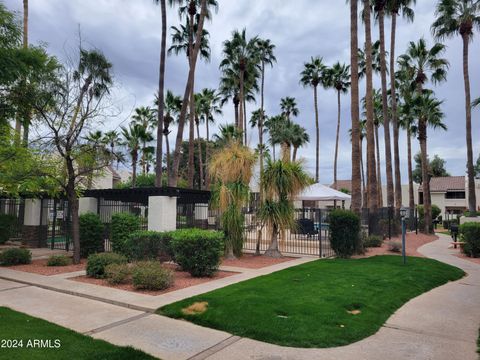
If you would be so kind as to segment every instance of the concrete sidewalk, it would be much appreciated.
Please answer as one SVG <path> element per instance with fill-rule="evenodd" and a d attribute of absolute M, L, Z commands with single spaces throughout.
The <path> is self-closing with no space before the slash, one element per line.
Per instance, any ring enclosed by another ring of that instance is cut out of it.
<path fill-rule="evenodd" d="M 421 247 L 420 253 L 463 269 L 468 273 L 467 277 L 435 289 L 412 300 L 399 309 L 375 335 L 348 346 L 326 349 L 305 349 L 289 348 L 237 337 L 227 333 L 202 327 L 189 323 L 81 297 L 65 294 L 12 281 L 0 280 L 0 304 L 45 319 L 118 345 L 131 345 L 166 360 L 173 359 L 321 359 L 329 360 L 354 359 L 376 360 L 393 359 L 477 360 L 476 345 L 480 323 L 480 265 L 453 256 L 454 251 L 448 249 L 449 237 L 441 236 L 439 240 Z M 0 268 L 0 275 L 4 278 L 18 274 L 6 273 Z M 248 272 L 238 274 L 247 278 L 255 274 Z M 208 284 L 201 284 L 207 286 L 202 290 L 209 291 Z"/>

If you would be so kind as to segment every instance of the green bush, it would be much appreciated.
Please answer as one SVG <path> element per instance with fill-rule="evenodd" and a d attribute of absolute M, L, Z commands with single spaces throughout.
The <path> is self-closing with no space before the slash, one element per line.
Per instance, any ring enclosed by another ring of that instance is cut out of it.
<path fill-rule="evenodd" d="M 13 233 L 14 228 L 16 220 L 15 216 L 7 214 L 0 214 L 0 245 L 5 243 L 5 242 L 9 240 Z"/>
<path fill-rule="evenodd" d="M 189 272 L 192 276 L 197 277 L 211 276 L 217 271 L 224 248 L 224 236 L 223 232 L 195 229 L 184 229 L 171 232 L 171 246 L 174 254 L 175 260 L 184 270 Z"/>
<path fill-rule="evenodd" d="M 99 253 L 97 254 L 93 254 L 88 257 L 86 270 L 87 276 L 97 278 L 101 278 L 105 277 L 105 269 L 108 265 L 113 264 L 126 264 L 127 260 L 125 256 L 119 254 L 113 253 Z"/>
<path fill-rule="evenodd" d="M 124 263 L 119 264 L 115 263 L 111 263 L 105 267 L 105 277 L 110 284 L 114 285 L 126 283 L 128 279 L 131 274 L 131 270 L 128 264 Z"/>
<path fill-rule="evenodd" d="M 153 290 L 162 290 L 167 288 L 172 285 L 173 281 L 173 272 L 167 269 L 163 268 L 159 262 L 151 261 L 145 262 L 140 262 L 135 265 L 132 272 L 132 279 L 133 285 L 136 289 Z"/>
<path fill-rule="evenodd" d="M 71 264 L 72 263 L 72 259 L 65 255 L 52 255 L 48 258 L 47 265 L 48 266 L 66 266 Z"/>
<path fill-rule="evenodd" d="M 128 236 L 123 247 L 123 254 L 130 260 L 136 261 L 147 260 L 172 260 L 173 255 L 170 244 L 171 240 L 171 235 L 168 231 L 163 233 L 151 231 L 136 231 Z"/>
<path fill-rule="evenodd" d="M 441 213 L 441 211 L 439 207 L 437 205 L 433 204 L 432 204 L 431 208 L 432 208 L 431 214 L 432 212 L 432 221 L 438 218 Z M 417 212 L 419 220 L 419 221 L 423 221 L 424 215 L 424 206 L 422 205 L 418 205 L 417 208 Z"/>
<path fill-rule="evenodd" d="M 464 242 L 463 250 L 465 254 L 471 257 L 480 257 L 480 223 L 468 222 L 469 223 L 462 224 L 459 229 L 460 231 L 460 240 Z"/>
<path fill-rule="evenodd" d="M 7 249 L 0 253 L 0 265 L 5 266 L 10 266 L 14 265 L 27 264 L 31 263 L 31 259 L 32 255 L 30 250 L 23 248 L 11 248 Z"/>
<path fill-rule="evenodd" d="M 140 220 L 138 216 L 128 213 L 117 213 L 112 215 L 112 218 L 110 230 L 112 247 L 112 251 L 124 254 L 125 252 L 124 245 L 126 240 L 130 234 L 139 230 L 140 228 Z"/>
<path fill-rule="evenodd" d="M 381 247 L 383 243 L 383 238 L 379 236 L 375 235 L 369 235 L 365 240 L 363 245 L 367 248 L 377 247 Z"/>
<path fill-rule="evenodd" d="M 332 249 L 333 249 L 338 257 L 347 258 L 358 252 L 362 251 L 361 241 L 360 240 L 360 217 L 353 212 L 345 210 L 335 210 L 330 213 L 330 241 Z"/>
<path fill-rule="evenodd" d="M 80 215 L 79 220 L 79 224 L 80 246 L 81 257 L 87 257 L 91 254 L 104 251 L 104 240 L 103 235 L 104 231 L 104 227 L 99 216 L 96 214 L 91 212 Z"/>

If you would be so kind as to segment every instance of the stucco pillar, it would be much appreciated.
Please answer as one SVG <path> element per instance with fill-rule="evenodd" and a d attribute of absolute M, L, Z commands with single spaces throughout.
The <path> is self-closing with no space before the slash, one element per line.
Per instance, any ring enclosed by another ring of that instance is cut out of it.
<path fill-rule="evenodd" d="M 32 247 L 40 247 L 45 246 L 44 239 L 42 239 L 42 229 L 41 225 L 42 207 L 42 201 L 38 199 L 25 199 L 24 212 L 24 222 L 22 230 L 22 244 Z"/>
<path fill-rule="evenodd" d="M 159 231 L 159 232 L 176 230 L 177 208 L 177 197 L 159 196 L 149 196 L 148 223 L 148 230 L 151 231 Z"/>
<path fill-rule="evenodd" d="M 96 214 L 98 210 L 98 202 L 96 198 L 88 197 L 83 197 L 79 199 L 79 215 L 80 215 L 91 212 Z"/>

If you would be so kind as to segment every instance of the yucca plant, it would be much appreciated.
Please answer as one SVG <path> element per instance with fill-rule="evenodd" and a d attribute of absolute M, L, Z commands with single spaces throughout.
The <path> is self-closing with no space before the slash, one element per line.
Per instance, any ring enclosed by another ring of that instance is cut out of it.
<path fill-rule="evenodd" d="M 212 179 L 213 187 L 213 205 L 217 207 L 221 213 L 221 220 L 225 235 L 225 257 L 230 258 L 242 256 L 244 215 L 241 210 L 248 200 L 249 196 L 249 186 L 254 166 L 256 161 L 256 157 L 253 151 L 236 140 L 232 140 L 224 147 L 216 152 L 212 158 L 209 167 L 209 173 Z"/>
<path fill-rule="evenodd" d="M 279 233 L 295 227 L 294 210 L 293 200 L 300 192 L 313 183 L 313 181 L 305 171 L 301 162 L 296 162 L 272 161 L 268 160 L 262 178 L 263 178 L 262 187 L 265 195 L 265 199 L 261 207 L 259 214 L 260 219 L 264 222 L 271 231 L 271 243 L 265 254 L 266 256 L 275 257 L 282 257 L 278 244 L 278 237 Z"/>

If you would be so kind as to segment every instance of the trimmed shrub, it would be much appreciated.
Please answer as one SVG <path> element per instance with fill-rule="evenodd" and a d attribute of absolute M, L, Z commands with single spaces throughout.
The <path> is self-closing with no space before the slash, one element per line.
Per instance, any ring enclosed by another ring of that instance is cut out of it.
<path fill-rule="evenodd" d="M 139 230 L 140 228 L 140 220 L 138 216 L 128 213 L 117 213 L 112 215 L 111 225 L 110 230 L 112 247 L 112 251 L 124 254 L 125 252 L 124 245 L 126 240 L 130 234 Z"/>
<path fill-rule="evenodd" d="M 333 249 L 338 257 L 345 258 L 349 258 L 354 254 L 362 251 L 362 248 L 360 238 L 360 217 L 353 212 L 345 210 L 335 210 L 330 213 L 330 241 L 332 249 Z"/>
<path fill-rule="evenodd" d="M 402 243 L 398 241 L 390 241 L 386 244 L 388 244 L 388 250 L 392 252 L 398 253 L 402 251 Z"/>
<path fill-rule="evenodd" d="M 471 257 L 480 257 L 480 223 L 468 222 L 469 223 L 462 224 L 459 229 L 460 233 L 460 240 L 464 242 L 463 251 L 465 254 Z"/>
<path fill-rule="evenodd" d="M 136 261 L 149 260 L 155 260 L 159 259 L 164 261 L 168 260 L 172 260 L 173 256 L 170 244 L 171 240 L 171 233 L 167 232 L 141 231 L 136 231 L 128 236 L 123 247 L 123 254 L 130 260 Z"/>
<path fill-rule="evenodd" d="M 383 243 L 383 238 L 379 236 L 375 235 L 369 235 L 365 240 L 363 245 L 367 248 L 377 247 L 381 247 Z"/>
<path fill-rule="evenodd" d="M 7 249 L 0 253 L 0 265 L 5 266 L 10 266 L 14 265 L 27 264 L 31 263 L 31 259 L 32 255 L 30 250 L 23 248 L 11 248 Z"/>
<path fill-rule="evenodd" d="M 10 239 L 11 235 L 12 236 L 15 225 L 16 220 L 15 216 L 7 214 L 0 214 L 0 244 L 3 244 Z"/>
<path fill-rule="evenodd" d="M 172 285 L 173 281 L 173 271 L 163 268 L 159 262 L 151 261 L 146 262 L 140 262 L 135 265 L 132 272 L 132 279 L 133 285 L 136 289 L 153 290 L 162 290 L 167 288 Z"/>
<path fill-rule="evenodd" d="M 131 274 L 131 269 L 128 264 L 124 263 L 119 264 L 115 263 L 111 263 L 105 267 L 105 277 L 110 284 L 114 285 L 126 283 L 128 279 Z"/>
<path fill-rule="evenodd" d="M 71 258 L 67 257 L 69 256 L 61 255 L 52 255 L 48 258 L 47 265 L 48 266 L 53 266 L 51 267 L 60 266 L 66 266 L 71 264 L 72 262 Z"/>
<path fill-rule="evenodd" d="M 105 278 L 105 269 L 108 265 L 113 264 L 126 264 L 127 260 L 125 256 L 119 254 L 113 253 L 100 253 L 96 254 L 93 254 L 88 257 L 86 270 L 87 276 L 97 278 Z"/>
<path fill-rule="evenodd" d="M 195 229 L 184 229 L 171 232 L 171 245 L 176 262 L 180 265 L 182 269 L 188 272 L 195 277 L 200 277 L 211 276 L 217 271 L 224 248 L 224 236 L 223 232 Z"/>
<path fill-rule="evenodd" d="M 80 215 L 79 220 L 79 224 L 80 246 L 81 257 L 87 257 L 91 254 L 104 251 L 104 239 L 103 237 L 104 227 L 99 216 L 96 214 L 91 212 Z"/>

